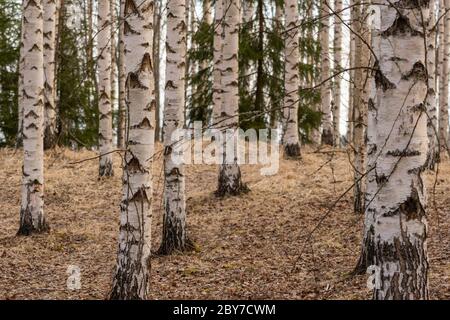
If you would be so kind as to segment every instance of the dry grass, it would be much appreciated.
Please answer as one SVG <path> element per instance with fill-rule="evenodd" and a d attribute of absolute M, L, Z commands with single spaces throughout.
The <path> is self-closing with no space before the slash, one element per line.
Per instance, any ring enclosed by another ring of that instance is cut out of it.
<path fill-rule="evenodd" d="M 316 154 L 306 150 L 301 161 L 281 161 L 279 175 L 264 177 L 259 174 L 259 167 L 243 166 L 243 176 L 252 191 L 244 196 L 218 200 L 212 195 L 216 185 L 217 168 L 213 166 L 188 166 L 188 220 L 189 234 L 196 244 L 196 251 L 167 257 L 155 257 L 152 262 L 151 299 L 370 299 L 365 276 L 349 278 L 347 274 L 352 270 L 358 256 L 361 234 L 361 218 L 352 212 L 351 192 L 342 199 L 313 235 L 310 243 L 305 246 L 305 239 L 338 196 L 352 184 L 351 168 L 344 153 L 339 153 L 317 173 L 318 168 L 329 160 L 330 154 Z M 16 237 L 20 199 L 21 153 L 13 150 L 0 150 L 0 221 L 0 299 L 103 299 L 107 297 L 115 262 L 118 227 L 119 202 L 121 197 L 120 158 L 115 154 L 116 177 L 97 180 L 97 160 L 72 165 L 71 162 L 95 156 L 92 152 L 55 151 L 46 155 L 46 179 L 45 210 L 52 230 L 49 234 L 27 237 Z M 449 257 L 450 165 L 446 162 L 441 165 L 436 192 L 436 208 L 430 198 L 429 220 L 430 292 L 432 299 L 450 299 L 450 261 Z M 154 171 L 153 249 L 159 246 L 162 224 L 161 190 L 162 186 L 161 163 L 158 159 Z M 77 265 L 82 269 L 82 289 L 77 291 L 66 290 L 67 265 Z M 306 248 L 294 272 L 293 267 L 302 248 Z M 435 175 L 428 174 L 428 185 L 432 184 Z"/>

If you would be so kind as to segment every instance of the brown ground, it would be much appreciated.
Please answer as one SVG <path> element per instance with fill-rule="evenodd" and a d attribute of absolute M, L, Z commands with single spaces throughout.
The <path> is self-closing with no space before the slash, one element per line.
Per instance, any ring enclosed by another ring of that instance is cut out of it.
<path fill-rule="evenodd" d="M 258 167 L 243 166 L 243 176 L 252 191 L 243 196 L 218 200 L 212 195 L 216 185 L 216 166 L 188 166 L 188 226 L 190 236 L 197 245 L 196 251 L 167 257 L 155 257 L 152 262 L 151 299 L 370 299 L 370 293 L 365 284 L 367 276 L 347 277 L 357 260 L 361 235 L 361 218 L 352 212 L 351 192 L 342 199 L 313 235 L 310 244 L 305 245 L 307 236 L 327 211 L 329 207 L 352 183 L 351 170 L 346 153 L 340 152 L 328 163 L 330 155 L 306 150 L 301 161 L 282 161 L 278 175 L 267 177 L 260 176 Z M 120 197 L 121 190 L 119 156 L 115 158 L 116 177 L 109 180 L 97 180 L 97 160 L 75 164 L 70 163 L 96 155 L 90 152 L 55 151 L 46 155 L 46 214 L 51 227 L 50 234 L 28 237 L 17 237 L 20 197 L 21 153 L 13 150 L 0 150 L 0 299 L 103 299 L 107 297 L 115 262 Z M 429 222 L 430 292 L 432 299 L 450 299 L 450 293 L 450 218 L 450 163 L 441 164 L 435 197 L 436 207 L 430 197 Z M 153 222 L 153 249 L 159 246 L 162 223 L 161 196 L 161 164 L 159 159 L 154 171 L 155 196 Z M 82 289 L 78 291 L 66 290 L 67 265 L 77 265 L 82 269 Z M 294 272 L 294 265 L 301 251 L 304 252 Z M 430 186 L 435 175 L 429 174 L 427 181 Z"/>

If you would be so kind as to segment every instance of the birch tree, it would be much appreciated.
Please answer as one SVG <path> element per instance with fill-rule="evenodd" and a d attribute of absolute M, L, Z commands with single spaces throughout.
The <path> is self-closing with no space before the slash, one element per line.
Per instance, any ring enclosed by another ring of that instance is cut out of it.
<path fill-rule="evenodd" d="M 111 51 L 111 15 L 110 0 L 100 0 L 98 4 L 98 22 L 99 26 L 98 37 L 98 67 L 99 117 L 99 150 L 100 154 L 99 169 L 99 176 L 113 176 L 112 148 L 112 115 L 111 92 L 111 68 L 112 64 Z"/>
<path fill-rule="evenodd" d="M 213 56 L 213 100 L 212 121 L 214 126 L 217 125 L 220 117 L 222 106 L 222 65 L 223 61 L 222 52 L 222 45 L 223 41 L 222 38 L 224 34 L 224 25 L 223 16 L 224 12 L 223 10 L 224 0 L 215 0 L 215 6 L 214 29 L 213 27 L 214 32 L 213 47 L 214 51 Z"/>
<path fill-rule="evenodd" d="M 124 60 L 126 79 L 126 94 L 129 113 L 129 131 L 124 159 L 123 192 L 120 215 L 119 245 L 116 270 L 110 295 L 110 299 L 146 299 L 148 295 L 151 235 L 150 231 L 151 219 L 152 185 L 151 173 L 155 134 L 154 130 L 156 105 L 152 58 L 153 29 L 153 18 L 154 2 L 150 0 L 122 0 L 122 15 L 124 26 L 123 40 L 124 44 Z"/>
<path fill-rule="evenodd" d="M 173 159 L 180 156 L 180 151 L 183 147 L 183 140 L 171 137 L 175 131 L 184 127 L 185 88 L 186 34 L 187 29 L 186 20 L 186 8 L 184 0 L 169 0 L 167 6 L 166 64 L 165 106 L 164 111 L 164 122 L 163 126 L 164 140 L 164 209 L 162 243 L 159 252 L 161 254 L 171 254 L 174 250 L 181 251 L 186 250 L 188 245 L 186 230 L 185 172 L 183 164 Z"/>
<path fill-rule="evenodd" d="M 44 23 L 43 28 L 44 54 L 44 120 L 44 149 L 49 149 L 53 147 L 56 142 L 56 110 L 55 99 L 56 95 L 55 86 L 56 82 L 55 73 L 55 67 L 56 33 L 56 28 L 58 4 L 58 0 L 44 0 Z"/>
<path fill-rule="evenodd" d="M 371 101 L 370 110 L 374 110 L 370 125 L 374 126 L 376 144 L 371 146 L 370 155 L 376 154 L 371 178 L 368 183 L 369 194 L 372 195 L 366 213 L 373 220 L 374 240 L 373 255 L 380 282 L 374 289 L 374 298 L 379 300 L 394 299 L 424 299 L 428 298 L 427 283 L 428 264 L 426 247 L 427 231 L 426 206 L 424 184 L 422 178 L 427 152 L 427 121 L 425 112 L 427 92 L 426 52 L 424 31 L 429 22 L 428 7 L 429 2 L 409 2 L 384 0 L 377 6 L 380 12 L 379 21 L 375 22 L 372 47 L 378 59 L 374 62 L 376 92 Z"/>
<path fill-rule="evenodd" d="M 449 92 L 448 94 L 449 86 L 449 69 L 450 47 L 450 14 L 445 14 L 443 13 L 450 9 L 450 0 L 442 0 L 443 16 L 441 19 L 444 23 L 441 35 L 440 46 L 444 48 L 441 50 L 442 56 L 442 60 L 440 78 L 439 110 L 439 137 L 441 152 L 445 151 L 448 144 L 448 131 L 449 127 L 448 122 L 448 104 Z"/>
<path fill-rule="evenodd" d="M 321 24 L 320 31 L 321 59 L 321 82 L 322 80 L 321 90 L 322 123 L 322 144 L 333 145 L 333 127 L 332 120 L 331 99 L 330 80 L 329 82 L 330 74 L 329 42 L 330 9 L 326 0 L 321 0 L 321 16 L 320 20 Z"/>
<path fill-rule="evenodd" d="M 435 15 L 436 13 L 436 1 L 432 0 L 430 3 L 430 22 L 427 29 L 427 65 L 428 81 L 427 110 L 427 123 L 428 149 L 426 167 L 431 170 L 434 170 L 435 164 L 439 157 L 439 151 L 437 148 L 437 134 L 438 127 L 436 101 L 436 69 L 438 69 L 435 64 L 436 60 L 436 54 L 435 41 L 436 33 L 435 29 L 436 19 Z"/>
<path fill-rule="evenodd" d="M 44 204 L 43 197 L 44 193 L 43 142 L 44 96 L 44 73 L 43 64 L 44 60 L 43 35 L 43 0 L 23 0 L 23 19 L 21 59 L 22 69 L 22 97 L 20 101 L 23 112 L 23 146 L 24 150 L 20 218 L 20 225 L 18 234 L 25 235 L 47 231 L 48 227 L 44 214 Z"/>
<path fill-rule="evenodd" d="M 124 43 L 123 39 L 124 25 L 123 21 L 120 21 L 119 26 L 118 49 L 118 80 L 119 86 L 118 109 L 118 116 L 117 139 L 117 144 L 118 148 L 125 148 L 125 135 L 126 113 L 126 78 L 124 60 Z M 122 12 L 124 3 L 125 2 L 121 1 L 120 6 L 120 12 Z"/>
<path fill-rule="evenodd" d="M 298 109 L 300 97 L 299 92 L 300 83 L 298 66 L 299 60 L 299 29 L 297 26 L 299 22 L 299 10 L 297 0 L 285 0 L 285 21 L 286 25 L 285 42 L 285 92 L 283 113 L 284 121 L 283 144 L 285 156 L 296 158 L 300 157 L 300 146 L 298 124 Z"/>
<path fill-rule="evenodd" d="M 239 102 L 238 83 L 238 48 L 239 46 L 240 0 L 223 0 L 223 8 L 226 8 L 223 13 L 223 38 L 221 42 L 222 55 L 219 63 L 221 75 L 221 94 L 219 118 L 220 126 L 225 129 L 238 129 Z M 242 183 L 241 176 L 241 171 L 235 155 L 234 156 L 234 163 L 227 162 L 227 157 L 225 145 L 227 139 L 224 139 L 223 154 L 223 163 L 220 167 L 218 182 L 217 196 L 232 195 L 236 195 L 246 190 L 246 186 Z"/>
<path fill-rule="evenodd" d="M 335 0 L 335 4 L 334 9 L 335 13 L 334 30 L 334 41 L 333 45 L 334 53 L 334 69 L 336 74 L 342 70 L 341 62 L 342 64 L 342 24 L 339 15 L 343 8 L 343 4 L 342 0 Z M 332 111 L 333 119 L 334 146 L 339 148 L 340 144 L 340 123 L 341 101 L 341 78 L 338 74 L 334 80 L 333 101 L 333 107 Z"/>

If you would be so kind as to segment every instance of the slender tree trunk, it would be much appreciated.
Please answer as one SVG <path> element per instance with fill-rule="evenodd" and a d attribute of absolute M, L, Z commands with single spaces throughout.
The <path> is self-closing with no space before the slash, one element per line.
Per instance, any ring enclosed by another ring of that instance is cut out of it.
<path fill-rule="evenodd" d="M 286 25 L 285 44 L 285 93 L 283 114 L 284 116 L 284 123 L 283 144 L 285 156 L 295 158 L 300 157 L 300 145 L 298 125 L 298 109 L 300 97 L 299 92 L 300 84 L 298 64 L 299 62 L 299 31 L 297 27 L 299 20 L 299 10 L 297 0 L 286 0 L 285 7 L 285 21 Z"/>
<path fill-rule="evenodd" d="M 348 104 L 347 127 L 347 143 L 352 144 L 354 140 L 354 134 L 353 136 L 354 128 L 354 108 L 353 101 L 354 81 L 354 77 L 355 73 L 354 70 L 350 70 L 349 73 L 350 80 L 348 88 L 349 89 L 348 94 Z M 356 36 L 352 31 L 349 38 L 350 42 L 349 61 L 349 68 L 351 69 L 354 67 L 355 55 L 355 44 Z M 349 4 L 351 8 L 350 11 L 350 20 L 349 25 L 353 31 L 354 24 L 353 24 L 355 12 L 358 8 L 354 6 L 354 0 L 350 0 Z"/>
<path fill-rule="evenodd" d="M 184 128 L 185 92 L 185 66 L 187 26 L 186 22 L 186 8 L 184 0 L 169 0 L 167 7 L 166 65 L 166 75 L 164 119 L 164 174 L 165 178 L 164 189 L 164 209 L 162 243 L 159 250 L 159 254 L 169 254 L 175 251 L 185 251 L 189 246 L 186 229 L 185 173 L 183 164 L 175 161 L 174 157 L 179 155 L 180 150 L 184 148 L 182 139 L 172 136 L 176 131 Z"/>
<path fill-rule="evenodd" d="M 24 85 L 23 81 L 24 67 L 24 38 L 23 40 L 24 32 L 24 16 L 22 13 L 21 26 L 21 32 L 20 53 L 20 57 L 18 67 L 19 76 L 18 87 L 18 128 L 16 140 L 16 148 L 19 148 L 23 146 L 23 113 Z"/>
<path fill-rule="evenodd" d="M 215 3 L 214 33 L 213 48 L 214 46 L 213 61 L 213 99 L 212 122 L 213 126 L 216 127 L 222 126 L 219 122 L 222 111 L 222 71 L 223 57 L 222 50 L 224 31 L 224 25 L 223 16 L 224 12 L 223 8 L 224 4 L 224 0 L 216 0 Z"/>
<path fill-rule="evenodd" d="M 228 9 L 224 13 L 224 35 L 222 43 L 222 78 L 221 80 L 222 92 L 220 120 L 222 129 L 238 129 L 239 102 L 238 83 L 238 59 L 239 31 L 240 16 L 239 12 L 240 0 L 224 0 L 224 7 Z M 240 168 L 235 155 L 233 155 L 234 161 L 227 161 L 225 144 L 227 139 L 223 139 L 224 143 L 223 148 L 223 163 L 220 167 L 216 196 L 237 195 L 248 189 L 242 182 Z"/>
<path fill-rule="evenodd" d="M 98 22 L 99 26 L 98 39 L 98 67 L 99 119 L 99 150 L 100 154 L 99 169 L 99 176 L 113 176 L 112 148 L 112 116 L 111 93 L 111 38 L 111 19 L 110 0 L 100 0 L 98 7 Z"/>
<path fill-rule="evenodd" d="M 278 1 L 274 1 L 275 7 L 275 15 L 273 23 L 273 27 L 275 36 L 283 40 L 283 18 L 284 12 L 281 3 Z M 276 105 L 272 105 L 270 109 L 270 128 L 277 128 L 279 123 L 279 111 L 280 113 L 279 107 L 283 105 L 281 101 Z M 282 78 L 284 70 L 275 70 L 279 72 L 274 72 L 274 77 L 278 78 Z M 284 58 L 281 56 L 280 58 L 283 62 Z"/>
<path fill-rule="evenodd" d="M 57 3 L 56 0 L 44 0 L 44 23 L 43 27 L 44 55 L 44 116 L 44 149 L 49 149 L 53 148 L 56 142 L 56 117 L 55 94 L 55 60 L 56 38 Z"/>
<path fill-rule="evenodd" d="M 448 143 L 448 97 L 449 68 L 450 46 L 450 14 L 446 13 L 441 20 L 444 23 L 442 36 L 440 43 L 440 46 L 443 47 L 442 58 L 440 86 L 439 103 L 439 141 L 441 152 L 446 152 Z M 446 0 L 443 0 L 443 5 L 444 11 L 450 9 L 450 1 Z"/>
<path fill-rule="evenodd" d="M 160 113 L 161 108 L 160 85 L 160 51 L 161 29 L 161 14 L 162 0 L 156 0 L 155 3 L 154 22 L 153 57 L 154 64 L 155 86 L 155 97 L 157 105 L 155 123 L 156 123 L 155 132 L 156 141 L 162 141 L 161 136 Z"/>
<path fill-rule="evenodd" d="M 123 197 L 121 205 L 120 220 L 119 246 L 116 271 L 110 295 L 110 299 L 144 299 L 148 298 L 150 261 L 152 184 L 151 174 L 154 151 L 154 122 L 156 105 L 152 58 L 153 30 L 148 26 L 153 26 L 153 18 L 154 2 L 150 0 L 123 0 L 123 10 L 121 15 L 124 20 L 124 60 L 126 79 L 126 95 L 129 108 L 129 133 L 124 161 L 123 190 Z"/>
<path fill-rule="evenodd" d="M 329 36 L 330 10 L 327 4 L 326 0 L 321 0 L 321 20 L 320 18 L 321 26 L 320 33 L 321 55 L 321 79 L 322 83 L 321 88 L 322 122 L 322 144 L 333 145 L 333 133 L 332 114 L 331 105 L 330 74 L 329 42 Z"/>
<path fill-rule="evenodd" d="M 340 147 L 340 127 L 341 93 L 341 77 L 340 75 L 335 78 L 334 82 L 333 101 L 333 122 L 334 144 L 335 147 Z M 335 16 L 334 27 L 334 69 L 336 74 L 342 70 L 342 24 L 340 19 Z M 335 0 L 335 5 L 334 10 L 339 16 L 343 6 L 342 0 Z"/>
<path fill-rule="evenodd" d="M 126 137 L 125 138 L 126 118 L 127 118 L 126 114 L 127 110 L 126 101 L 126 78 L 124 60 L 124 43 L 123 39 L 124 25 L 124 21 L 120 18 L 119 29 L 119 43 L 118 66 L 119 95 L 118 108 L 118 117 L 117 140 L 117 144 L 118 148 L 122 149 L 125 147 L 125 143 Z M 121 1 L 120 6 L 120 12 L 122 12 L 124 3 L 125 2 Z"/>
<path fill-rule="evenodd" d="M 375 23 L 372 47 L 378 59 L 374 64 L 376 93 L 369 109 L 375 111 L 369 125 L 375 125 L 376 144 L 371 146 L 370 154 L 377 153 L 373 173 L 368 183 L 369 193 L 372 197 L 366 212 L 374 222 L 374 249 L 373 253 L 379 284 L 374 290 L 374 298 L 378 300 L 397 299 L 428 299 L 427 280 L 428 266 L 426 245 L 427 231 L 425 192 L 422 177 L 427 154 L 427 126 L 426 109 L 427 85 L 425 36 L 423 32 L 429 22 L 428 2 L 419 2 L 413 7 L 405 6 L 398 1 L 393 4 L 387 0 L 379 4 L 380 20 Z"/>
<path fill-rule="evenodd" d="M 117 21 L 116 0 L 110 0 L 111 24 L 111 34 L 110 38 L 111 50 L 111 66 L 110 70 L 111 74 L 110 76 L 111 82 L 111 97 L 110 101 L 111 107 L 111 113 L 114 109 L 116 98 L 116 84 L 117 86 L 116 78 L 117 58 L 116 53 L 117 55 L 116 44 L 117 46 L 116 39 L 116 31 Z"/>
<path fill-rule="evenodd" d="M 44 203 L 43 199 L 44 191 L 43 123 L 44 117 L 44 74 L 43 65 L 44 59 L 43 54 L 44 50 L 43 41 L 43 0 L 23 0 L 23 47 L 21 59 L 23 66 L 23 91 L 22 95 L 23 123 L 23 146 L 24 152 L 22 186 L 22 195 L 20 215 L 20 225 L 18 234 L 25 235 L 43 232 L 49 229 L 44 216 Z"/>
<path fill-rule="evenodd" d="M 427 123 L 428 145 L 428 149 L 426 167 L 433 171 L 439 156 L 439 152 L 437 148 L 437 135 L 436 135 L 438 128 L 436 101 L 436 68 L 435 62 L 436 60 L 436 53 L 435 42 L 436 32 L 434 27 L 436 23 L 435 12 L 436 14 L 436 1 L 432 0 L 430 3 L 430 23 L 427 32 L 427 55 L 428 91 L 426 107 L 427 105 Z"/>
<path fill-rule="evenodd" d="M 354 148 L 354 165 L 355 169 L 354 176 L 355 181 L 354 194 L 354 211 L 357 213 L 364 213 L 364 189 L 365 183 L 364 174 L 366 170 L 366 135 L 367 113 L 367 100 L 368 70 L 363 68 L 369 67 L 369 51 L 367 46 L 370 42 L 370 36 L 365 18 L 368 14 L 367 10 L 369 6 L 357 6 L 354 14 L 353 29 L 358 35 L 355 40 L 355 45 L 354 66 L 357 68 L 354 73 L 353 104 L 353 118 L 354 138 L 353 142 Z"/>

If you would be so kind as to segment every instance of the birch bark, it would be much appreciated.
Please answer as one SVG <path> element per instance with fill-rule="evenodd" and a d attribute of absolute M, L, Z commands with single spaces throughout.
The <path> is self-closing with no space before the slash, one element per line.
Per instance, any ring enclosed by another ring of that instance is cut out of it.
<path fill-rule="evenodd" d="M 113 176 L 112 148 L 112 116 L 111 93 L 111 68 L 112 64 L 111 53 L 111 15 L 110 0 L 100 0 L 98 4 L 98 22 L 99 26 L 98 37 L 98 68 L 99 118 L 99 150 L 100 154 L 99 169 L 99 176 Z"/>
<path fill-rule="evenodd" d="M 183 149 L 183 139 L 173 138 L 172 136 L 175 131 L 184 127 L 186 48 L 186 37 L 187 29 L 185 0 L 168 0 L 167 5 L 166 67 L 165 101 L 163 130 L 164 134 L 164 209 L 162 243 L 159 250 L 159 254 L 169 254 L 175 251 L 183 251 L 189 248 L 186 233 L 186 214 L 184 165 L 174 160 L 174 156 L 179 158 L 181 149 Z"/>
<path fill-rule="evenodd" d="M 426 205 L 426 194 L 422 178 L 427 152 L 427 129 L 426 108 L 427 86 L 425 35 L 424 31 L 429 22 L 428 1 L 419 2 L 402 0 L 394 2 L 386 0 L 377 6 L 381 16 L 373 31 L 373 49 L 378 59 L 374 64 L 376 93 L 369 108 L 373 116 L 369 124 L 374 126 L 373 132 L 376 143 L 371 145 L 370 158 L 375 154 L 373 165 L 373 174 L 368 183 L 368 193 L 372 198 L 365 213 L 373 222 L 374 247 L 373 256 L 379 274 L 380 285 L 374 289 L 374 298 L 379 300 L 394 299 L 428 299 L 427 281 L 428 265 L 426 244 L 427 232 Z"/>
<path fill-rule="evenodd" d="M 129 132 L 124 160 L 123 195 L 121 204 L 119 242 L 116 272 L 114 278 L 110 295 L 110 299 L 146 299 L 148 294 L 150 262 L 151 230 L 152 176 L 151 172 L 154 153 L 155 125 L 155 112 L 156 106 L 152 56 L 153 30 L 153 18 L 154 2 L 150 0 L 123 0 L 123 11 L 121 15 L 124 22 L 124 60 L 126 79 L 126 95 L 129 112 Z"/>
<path fill-rule="evenodd" d="M 23 147 L 24 153 L 22 183 L 22 194 L 20 214 L 20 226 L 17 234 L 28 235 L 47 231 L 49 228 L 44 215 L 44 204 L 43 197 L 44 193 L 43 138 L 44 112 L 44 73 L 43 64 L 44 60 L 43 35 L 43 0 L 23 0 L 23 20 L 21 62 L 23 64 L 21 109 L 23 110 Z"/>
<path fill-rule="evenodd" d="M 286 25 L 285 42 L 285 93 L 283 113 L 284 121 L 283 144 L 285 157 L 294 158 L 300 157 L 300 145 L 298 125 L 298 109 L 300 97 L 299 93 L 300 85 L 299 71 L 298 67 L 299 61 L 299 28 L 297 27 L 299 23 L 299 10 L 297 0 L 286 0 L 285 5 L 285 21 Z"/>
<path fill-rule="evenodd" d="M 334 66 L 335 74 L 338 74 L 342 69 L 342 24 L 340 18 L 341 13 L 343 6 L 342 0 L 335 0 L 335 5 L 334 10 L 339 17 L 335 16 L 334 21 L 334 41 L 333 45 L 334 49 Z M 340 147 L 340 123 L 341 101 L 341 75 L 336 76 L 334 81 L 333 102 L 333 127 L 334 141 L 333 143 L 335 147 Z"/>

